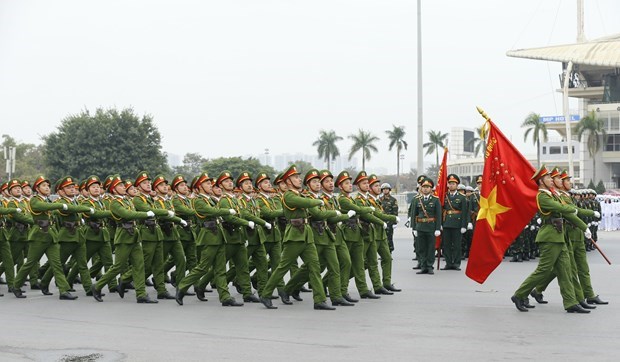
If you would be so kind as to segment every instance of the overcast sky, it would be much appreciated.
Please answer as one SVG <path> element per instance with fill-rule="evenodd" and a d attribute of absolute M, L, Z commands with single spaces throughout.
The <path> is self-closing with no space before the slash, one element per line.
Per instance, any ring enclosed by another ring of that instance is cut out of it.
<path fill-rule="evenodd" d="M 152 114 L 163 137 L 163 151 L 180 155 L 197 151 L 208 157 L 260 154 L 268 147 L 271 154 L 293 152 L 316 153 L 312 144 L 321 129 L 333 129 L 346 140 L 339 142 L 341 153 L 346 154 L 351 144 L 346 136 L 362 128 L 380 136 L 379 153 L 368 163 L 369 167 L 385 167 L 395 173 L 395 155 L 387 150 L 386 130 L 394 124 L 406 126 L 408 146 L 405 163 L 416 162 L 417 83 L 416 66 L 416 1 L 381 0 L 319 1 L 270 0 L 226 1 L 0 1 L 0 134 L 8 134 L 23 142 L 40 143 L 40 136 L 54 131 L 64 117 L 84 109 L 133 107 L 138 114 Z M 451 127 L 478 127 L 483 123 L 474 106 L 480 105 L 525 154 L 535 154 L 533 145 L 524 143 L 520 123 L 532 111 L 545 115 L 562 114 L 561 96 L 556 93 L 561 64 L 506 57 L 506 50 L 570 43 L 576 40 L 576 1 L 490 1 L 424 1 L 422 9 L 424 104 L 425 130 L 449 132 Z M 620 32 L 620 2 L 612 0 L 587 0 L 585 7 L 585 35 L 589 39 Z"/>

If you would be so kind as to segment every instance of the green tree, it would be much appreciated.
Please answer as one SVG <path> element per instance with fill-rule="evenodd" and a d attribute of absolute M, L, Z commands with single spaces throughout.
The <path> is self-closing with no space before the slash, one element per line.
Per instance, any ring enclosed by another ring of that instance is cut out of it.
<path fill-rule="evenodd" d="M 373 135 L 369 132 L 359 129 L 357 134 L 352 134 L 348 136 L 353 142 L 353 144 L 350 149 L 348 158 L 350 161 L 357 151 L 362 151 L 362 170 L 365 170 L 365 164 L 366 160 L 370 160 L 373 152 L 378 152 L 377 148 L 374 144 L 374 142 L 379 141 L 378 137 Z"/>
<path fill-rule="evenodd" d="M 439 149 L 446 147 L 448 133 L 441 133 L 441 131 L 434 131 L 432 130 L 427 132 L 429 138 L 429 142 L 423 144 L 423 148 L 427 149 L 426 155 L 431 155 L 429 154 L 435 153 L 436 157 L 436 166 L 438 170 L 439 164 Z"/>
<path fill-rule="evenodd" d="M 475 128 L 474 137 L 468 141 L 465 145 L 468 146 L 472 145 L 474 148 L 474 156 L 477 157 L 480 153 L 480 151 L 485 149 L 486 147 L 486 141 L 484 137 L 481 137 L 482 131 L 482 127 L 478 128 Z"/>
<path fill-rule="evenodd" d="M 426 171 L 425 175 L 432 180 L 435 180 L 435 183 L 438 177 L 439 166 L 437 165 L 430 165 L 426 170 Z"/>
<path fill-rule="evenodd" d="M 527 142 L 528 137 L 531 133 L 532 143 L 536 146 L 537 150 L 537 163 L 540 168 L 540 141 L 547 142 L 548 140 L 548 131 L 545 123 L 541 119 L 539 114 L 532 112 L 526 118 L 521 125 L 522 128 L 526 128 L 524 135 L 524 142 Z"/>
<path fill-rule="evenodd" d="M 402 149 L 407 150 L 408 146 L 407 142 L 404 139 L 406 133 L 403 126 L 398 126 L 393 125 L 393 129 L 386 131 L 389 141 L 389 151 L 396 147 L 397 163 L 397 170 L 395 188 L 395 192 L 398 192 L 400 177 L 400 156 Z"/>
<path fill-rule="evenodd" d="M 251 157 L 247 159 L 243 159 L 242 157 L 219 157 L 221 158 L 210 159 L 203 163 L 202 170 L 207 172 L 213 179 L 217 178 L 220 173 L 226 170 L 230 171 L 235 178 L 242 172 L 248 171 L 254 178 L 259 172 L 264 172 L 273 177 L 277 172 L 270 166 L 263 165 L 258 159 Z"/>
<path fill-rule="evenodd" d="M 582 137 L 587 134 L 587 138 L 586 143 L 589 154 L 593 162 L 593 173 L 592 180 L 596 180 L 596 155 L 599 151 L 602 145 L 602 140 L 606 138 L 606 133 L 604 125 L 604 121 L 598 118 L 595 111 L 593 109 L 589 114 L 581 119 L 577 124 L 575 128 L 575 132 L 577 135 L 580 142 Z"/>
<path fill-rule="evenodd" d="M 599 181 L 595 188 L 594 189 L 597 193 L 598 194 L 603 194 L 606 190 L 606 189 L 602 180 L 599 180 Z"/>
<path fill-rule="evenodd" d="M 312 145 L 317 147 L 318 156 L 324 159 L 327 163 L 327 169 L 331 171 L 331 161 L 335 160 L 336 157 L 340 155 L 339 149 L 336 145 L 336 142 L 342 140 L 343 138 L 337 135 L 334 130 L 326 131 L 321 129 L 319 137 Z"/>
<path fill-rule="evenodd" d="M 41 174 L 45 174 L 45 166 L 42 154 L 42 147 L 38 145 L 17 142 L 12 136 L 4 134 L 6 135 L 2 135 L 3 140 L 1 148 L 8 147 L 16 147 L 15 173 L 12 176 L 21 180 L 27 180 L 31 181 L 39 175 Z M 4 164 L 2 166 L 4 169 Z"/>
<path fill-rule="evenodd" d="M 150 115 L 138 116 L 130 107 L 120 111 L 112 108 L 107 110 L 99 109 L 92 115 L 87 109 L 76 115 L 71 115 L 63 119 L 57 131 L 43 137 L 44 153 L 45 162 L 48 168 L 48 176 L 54 180 L 69 174 L 80 179 L 92 174 L 104 177 L 111 173 L 118 173 L 125 177 L 133 178 L 140 170 L 146 170 L 154 174 L 161 173 L 169 173 L 166 156 L 161 147 L 161 136 Z"/>
<path fill-rule="evenodd" d="M 190 179 L 199 174 L 202 170 L 204 164 L 208 161 L 203 156 L 197 153 L 186 153 L 184 156 L 182 165 L 174 167 L 172 172 L 184 175 L 185 177 Z"/>
<path fill-rule="evenodd" d="M 590 189 L 595 189 L 596 187 L 593 181 L 594 180 L 590 180 L 588 185 L 587 188 Z"/>

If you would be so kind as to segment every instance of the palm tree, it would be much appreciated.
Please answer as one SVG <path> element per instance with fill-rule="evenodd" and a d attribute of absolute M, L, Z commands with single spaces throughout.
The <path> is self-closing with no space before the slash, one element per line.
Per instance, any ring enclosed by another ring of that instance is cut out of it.
<path fill-rule="evenodd" d="M 365 161 L 371 159 L 372 152 L 378 152 L 377 147 L 373 143 L 380 139 L 369 132 L 359 129 L 357 134 L 352 134 L 347 137 L 353 140 L 353 144 L 350 149 L 348 158 L 350 161 L 354 154 L 361 150 L 362 152 L 362 170 L 365 170 Z"/>
<path fill-rule="evenodd" d="M 403 126 L 396 127 L 398 126 L 393 125 L 393 129 L 386 131 L 389 141 L 389 152 L 396 146 L 397 160 L 397 173 L 395 189 L 396 193 L 398 191 L 400 172 L 400 154 L 402 149 L 407 150 L 408 146 L 407 142 L 403 140 L 406 133 Z"/>
<path fill-rule="evenodd" d="M 446 147 L 448 133 L 441 133 L 441 131 L 431 131 L 426 132 L 429 138 L 429 142 L 423 144 L 423 148 L 427 149 L 426 155 L 430 155 L 434 152 L 436 156 L 436 166 L 439 167 L 439 158 L 438 153 L 439 149 Z"/>
<path fill-rule="evenodd" d="M 537 159 L 538 167 L 540 167 L 540 148 L 541 134 L 543 142 L 548 142 L 548 132 L 546 126 L 546 124 L 542 122 L 539 114 L 533 112 L 528 115 L 524 121 L 521 126 L 523 128 L 527 127 L 526 131 L 524 135 L 524 142 L 526 142 L 529 134 L 532 133 L 532 142 L 536 145 L 537 151 Z"/>
<path fill-rule="evenodd" d="M 598 118 L 595 111 L 593 110 L 579 121 L 575 128 L 575 132 L 578 136 L 580 142 L 582 137 L 587 131 L 588 136 L 586 142 L 590 157 L 592 158 L 593 164 L 593 175 L 592 180 L 596 180 L 596 160 L 595 156 L 602 146 L 602 140 L 604 140 L 606 136 L 606 132 L 604 126 L 604 121 Z"/>
<path fill-rule="evenodd" d="M 474 149 L 474 155 L 476 158 L 482 149 L 483 151 L 486 147 L 486 142 L 485 138 L 482 134 L 482 131 L 483 127 L 479 127 L 481 128 L 475 128 L 475 133 L 474 138 L 470 139 L 466 144 L 466 146 L 473 145 Z"/>
<path fill-rule="evenodd" d="M 323 158 L 327 163 L 327 169 L 331 171 L 331 161 L 341 154 L 340 153 L 338 147 L 336 146 L 336 142 L 342 140 L 343 138 L 337 135 L 334 130 L 326 131 L 321 129 L 319 137 L 313 144 L 313 146 L 316 146 L 319 157 Z"/>

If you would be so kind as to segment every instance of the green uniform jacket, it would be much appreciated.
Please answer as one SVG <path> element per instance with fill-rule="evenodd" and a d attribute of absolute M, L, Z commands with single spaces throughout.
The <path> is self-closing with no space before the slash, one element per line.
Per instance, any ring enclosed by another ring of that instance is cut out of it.
<path fill-rule="evenodd" d="M 375 207 L 375 211 L 373 213 L 375 216 L 384 222 L 394 224 L 398 221 L 396 215 L 386 213 L 381 202 L 378 198 L 375 198 L 371 195 L 368 200 L 369 200 L 371 206 Z M 383 228 L 383 225 L 382 225 L 375 228 L 375 234 L 376 240 L 387 240 L 387 236 L 386 229 Z"/>
<path fill-rule="evenodd" d="M 171 240 L 175 241 L 180 240 L 180 237 L 175 223 L 179 223 L 182 219 L 177 216 L 171 216 L 167 215 L 165 216 L 158 217 L 160 227 L 162 231 L 163 240 L 171 241 Z M 157 195 L 154 200 L 154 204 L 157 208 L 169 211 L 175 212 L 174 206 L 172 201 L 169 197 L 164 197 Z"/>
<path fill-rule="evenodd" d="M 225 241 L 229 244 L 246 244 L 245 234 L 241 228 L 249 225 L 248 221 L 244 219 L 228 213 L 227 215 L 221 215 L 224 222 L 222 225 L 224 230 Z M 220 199 L 218 203 L 219 208 L 228 210 L 233 209 L 237 211 L 237 215 L 240 215 L 241 210 L 238 204 L 238 200 L 231 195 L 225 193 Z"/>
<path fill-rule="evenodd" d="M 180 241 L 191 241 L 195 239 L 195 236 L 193 232 L 193 227 L 196 222 L 196 214 L 195 210 L 191 207 L 191 200 L 183 195 L 175 194 L 172 199 L 175 214 L 188 222 L 188 227 L 178 227 L 177 229 Z"/>
<path fill-rule="evenodd" d="M 101 200 L 90 198 L 84 198 L 81 202 L 82 205 L 95 209 L 95 213 L 91 215 L 90 213 L 85 213 L 84 218 L 86 222 L 84 234 L 84 239 L 91 241 L 109 242 L 111 239 L 109 231 L 106 226 L 107 219 L 111 217 L 111 211 L 109 211 Z"/>
<path fill-rule="evenodd" d="M 246 235 L 246 239 L 248 240 L 248 245 L 260 245 L 266 238 L 266 236 L 263 227 L 265 225 L 266 221 L 260 217 L 260 209 L 255 200 L 244 195 L 242 195 L 240 199 L 237 200 L 240 207 L 241 214 L 240 215 L 242 218 L 255 223 L 255 228 L 253 229 L 246 227 L 244 231 Z"/>
<path fill-rule="evenodd" d="M 34 220 L 30 214 L 28 202 L 25 198 L 19 199 L 12 198 L 7 201 L 6 207 L 10 209 L 19 208 L 23 211 L 20 213 L 9 213 L 6 217 L 7 224 L 5 229 L 7 233 L 6 235 L 7 239 L 12 242 L 19 241 L 27 241 L 29 225 L 34 224 Z"/>
<path fill-rule="evenodd" d="M 314 243 L 312 230 L 307 224 L 303 224 L 303 228 L 294 226 L 291 224 L 291 220 L 298 219 L 307 220 L 307 209 L 313 207 L 322 205 L 322 201 L 308 198 L 297 191 L 289 190 L 284 193 L 282 202 L 283 204 L 283 212 L 288 222 L 284 234 L 283 242 L 294 241 L 304 241 L 308 243 Z"/>
<path fill-rule="evenodd" d="M 477 218 L 478 213 L 480 209 L 480 198 L 479 194 L 473 192 L 470 196 L 469 208 L 470 222 L 475 225 Z"/>
<path fill-rule="evenodd" d="M 577 208 L 577 216 L 581 218 L 594 218 L 594 211 L 587 209 L 579 208 L 573 201 L 569 194 L 563 191 L 559 191 L 560 193 L 560 199 L 563 204 L 570 205 Z M 567 235 L 570 241 L 583 241 L 585 237 L 583 232 L 573 224 L 571 222 L 567 222 L 565 225 L 567 231 Z"/>
<path fill-rule="evenodd" d="M 283 212 L 280 200 L 276 197 L 272 197 L 259 193 L 256 201 L 260 210 L 260 217 L 273 225 L 271 230 L 264 230 L 266 238 L 264 242 L 267 243 L 280 242 L 282 238 L 282 234 L 280 228 L 278 218 L 283 217 Z"/>
<path fill-rule="evenodd" d="M 450 192 L 446 193 L 443 210 L 444 217 L 443 224 L 443 228 L 466 228 L 468 223 L 470 220 L 468 212 L 468 205 L 466 197 L 458 192 L 455 192 L 453 197 Z"/>
<path fill-rule="evenodd" d="M 74 200 L 66 197 L 61 197 L 54 202 L 61 204 L 66 204 L 68 208 L 67 210 L 58 209 L 56 212 L 56 217 L 57 221 L 56 226 L 58 233 L 58 240 L 65 242 L 77 242 L 80 240 L 79 227 L 81 223 L 81 217 L 80 213 L 89 213 L 91 208 L 83 206 L 76 205 Z M 68 224 L 75 225 L 72 227 L 66 226 Z"/>
<path fill-rule="evenodd" d="M 114 244 L 131 244 L 140 241 L 140 234 L 138 229 L 134 226 L 132 230 L 136 231 L 133 234 L 126 229 L 122 227 L 122 223 L 129 223 L 134 224 L 133 220 L 144 220 L 148 218 L 148 215 L 144 212 L 135 211 L 134 203 L 128 199 L 123 198 L 119 196 L 110 198 L 110 208 L 112 219 L 114 219 L 117 225 L 114 240 Z"/>
<path fill-rule="evenodd" d="M 155 218 L 147 218 L 146 220 L 142 221 L 138 227 L 140 233 L 141 241 L 162 241 L 164 238 L 162 231 Z M 168 213 L 165 209 L 157 207 L 150 195 L 139 194 L 131 199 L 135 207 L 135 210 L 143 212 L 152 211 L 158 219 L 159 218 L 168 217 Z"/>
<path fill-rule="evenodd" d="M 196 246 L 217 245 L 225 244 L 224 234 L 220 220 L 222 216 L 230 215 L 229 209 L 222 209 L 218 208 L 216 202 L 210 197 L 204 194 L 200 194 L 192 200 L 192 205 L 198 217 L 198 232 L 196 236 Z M 208 227 L 204 225 L 208 222 Z"/>
<path fill-rule="evenodd" d="M 361 227 L 361 234 L 364 241 L 368 242 L 371 240 L 376 240 L 377 238 L 378 231 L 383 229 L 384 221 L 375 216 L 374 212 L 372 210 L 368 213 L 360 214 L 359 216 Z M 361 207 L 368 207 L 372 206 L 369 200 L 369 195 L 368 198 L 359 193 L 358 194 L 355 199 L 356 204 Z"/>
<path fill-rule="evenodd" d="M 371 210 L 370 207 L 364 207 L 357 205 L 353 199 L 348 195 L 344 195 L 344 193 L 341 193 L 336 202 L 340 205 L 340 211 L 344 214 L 351 210 L 356 211 L 356 216 L 350 219 L 343 223 L 343 236 L 345 241 L 350 242 L 363 242 L 359 223 L 357 220 L 362 214 L 366 214 L 372 212 L 372 208 Z"/>
<path fill-rule="evenodd" d="M 384 211 L 383 212 L 390 215 L 398 216 L 398 210 L 399 212 L 398 204 L 397 200 L 391 195 L 385 196 L 381 195 L 379 199 L 381 204 Z"/>
<path fill-rule="evenodd" d="M 308 219 L 312 231 L 315 244 L 320 245 L 328 245 L 336 242 L 336 237 L 327 226 L 327 223 L 334 224 L 348 219 L 348 215 L 344 214 L 338 215 L 335 209 L 330 209 L 327 203 L 323 200 L 326 205 L 308 208 L 308 212 L 310 215 Z M 311 199 L 318 199 L 315 194 L 310 193 L 306 196 Z"/>
<path fill-rule="evenodd" d="M 58 242 L 56 229 L 52 227 L 52 211 L 58 210 L 62 210 L 63 206 L 59 203 L 52 203 L 50 200 L 39 195 L 35 195 L 30 201 L 30 208 L 35 225 L 31 227 L 28 236 L 28 241 L 51 242 L 57 243 Z M 48 232 L 44 232 L 39 225 L 45 222 L 49 222 L 49 227 Z"/>
<path fill-rule="evenodd" d="M 578 228 L 584 231 L 587 229 L 586 224 L 578 218 L 575 212 L 577 210 L 574 206 L 563 204 L 550 191 L 546 190 L 540 189 L 536 199 L 541 216 L 542 222 L 541 227 L 536 236 L 536 242 L 548 242 L 565 243 L 564 232 L 558 232 L 550 222 L 554 218 L 565 218 L 575 225 Z"/>
<path fill-rule="evenodd" d="M 442 211 L 439 198 L 433 195 L 430 195 L 426 201 L 423 196 L 415 197 L 412 202 L 410 218 L 411 218 L 411 226 L 413 230 L 428 232 L 433 232 L 441 229 L 441 219 Z M 426 220 L 434 218 L 436 220 Z"/>

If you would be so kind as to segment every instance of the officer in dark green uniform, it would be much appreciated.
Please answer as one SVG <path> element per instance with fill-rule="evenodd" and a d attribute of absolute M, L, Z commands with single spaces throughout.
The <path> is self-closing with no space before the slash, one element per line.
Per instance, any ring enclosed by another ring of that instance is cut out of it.
<path fill-rule="evenodd" d="M 64 273 L 60 260 L 60 247 L 58 243 L 58 233 L 56 229 L 52 227 L 52 211 L 57 210 L 69 211 L 69 206 L 64 203 L 52 203 L 48 198 L 50 194 L 50 181 L 43 176 L 39 176 L 33 183 L 33 187 L 37 194 L 30 200 L 30 208 L 35 224 L 30 230 L 28 236 L 29 244 L 27 260 L 19 270 L 15 278 L 13 286 L 13 292 L 17 298 L 25 298 L 20 288 L 28 275 L 38 262 L 45 252 L 50 264 L 50 268 L 53 272 L 60 294 L 59 298 L 62 300 L 72 300 L 77 299 L 77 296 L 71 295 L 68 291 L 70 287 L 67 282 Z"/>
<path fill-rule="evenodd" d="M 391 215 L 398 216 L 399 209 L 397 200 L 391 194 L 391 187 L 389 183 L 382 183 L 381 186 L 381 194 L 380 199 L 383 209 L 386 214 Z M 390 252 L 394 251 L 393 234 L 396 223 L 395 225 L 393 222 L 388 222 L 388 227 L 386 230 L 388 244 Z"/>
<path fill-rule="evenodd" d="M 540 253 L 539 263 L 536 270 L 524 281 L 511 298 L 516 307 L 519 311 L 526 312 L 534 306 L 529 305 L 528 296 L 535 287 L 548 278 L 549 274 L 556 272 L 565 310 L 570 313 L 589 313 L 590 311 L 582 308 L 575 297 L 575 291 L 570 279 L 571 266 L 563 230 L 564 220 L 568 220 L 585 233 L 587 237 L 592 236 L 587 227 L 576 215 L 577 209 L 570 205 L 563 204 L 559 201 L 551 190 L 555 186 L 548 170 L 543 164 L 540 169 L 536 171 L 532 178 L 539 186 L 537 201 L 543 224 L 537 235 L 536 241 L 539 245 Z"/>
<path fill-rule="evenodd" d="M 260 301 L 269 309 L 276 309 L 271 300 L 272 293 L 285 274 L 300 256 L 307 266 L 314 299 L 314 310 L 331 310 L 336 309 L 325 303 L 326 297 L 320 273 L 320 266 L 311 228 L 307 224 L 307 209 L 312 207 L 325 205 L 322 200 L 309 199 L 301 194 L 302 186 L 302 180 L 294 164 L 283 174 L 282 179 L 287 184 L 288 188 L 283 198 L 284 214 L 288 222 L 284 236 L 282 257 L 280 263 L 269 279 L 265 288 L 261 295 Z"/>
<path fill-rule="evenodd" d="M 421 269 L 419 261 L 419 253 L 417 247 L 416 238 L 414 234 L 413 239 L 413 244 L 414 258 L 411 260 L 417 260 L 418 264 L 412 268 L 415 270 Z M 414 199 L 421 196 L 421 183 L 428 178 L 424 175 L 417 176 L 417 189 L 418 193 L 414 197 Z M 413 212 L 412 208 L 414 204 L 413 205 L 413 200 L 409 205 L 407 215 L 408 215 L 408 219 L 405 225 L 407 227 L 411 227 L 412 223 L 412 217 L 416 217 L 411 213 Z"/>
<path fill-rule="evenodd" d="M 191 206 L 191 200 L 189 197 L 189 188 L 185 179 L 182 175 L 178 174 L 172 179 L 171 186 L 175 193 L 172 199 L 175 214 L 186 221 L 188 225 L 177 228 L 177 229 L 186 259 L 186 270 L 190 271 L 194 269 L 197 263 L 196 248 L 194 229 L 196 226 L 196 212 Z M 165 265 L 165 273 L 167 273 L 174 264 L 173 258 L 169 258 Z M 174 270 L 172 279 L 175 279 L 176 270 Z"/>
<path fill-rule="evenodd" d="M 441 270 L 460 270 L 462 245 L 461 247 L 462 235 L 467 231 L 469 216 L 466 197 L 457 191 L 457 187 L 460 182 L 460 178 L 454 174 L 447 175 L 448 191 L 445 197 L 443 211 L 444 218 L 443 221 L 442 244 L 443 254 L 445 256 L 446 266 Z"/>
<path fill-rule="evenodd" d="M 441 235 L 441 217 L 442 213 L 440 201 L 436 196 L 431 193 L 435 183 L 432 180 L 427 178 L 421 184 L 419 197 L 413 198 L 411 210 L 411 219 L 413 232 L 418 244 L 418 250 L 420 269 L 416 274 L 434 274 L 433 268 L 435 249 L 435 239 Z"/>

